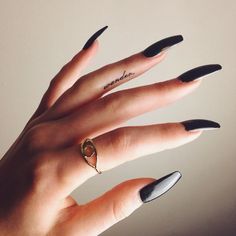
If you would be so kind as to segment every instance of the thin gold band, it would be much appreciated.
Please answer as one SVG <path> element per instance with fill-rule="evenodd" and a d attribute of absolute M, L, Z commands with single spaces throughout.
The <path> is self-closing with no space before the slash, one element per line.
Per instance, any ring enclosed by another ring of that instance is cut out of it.
<path fill-rule="evenodd" d="M 83 158 L 86 162 L 86 163 L 92 167 L 100 174 L 102 173 L 101 171 L 97 169 L 97 152 L 96 148 L 92 139 L 86 138 L 81 144 L 81 153 Z"/>

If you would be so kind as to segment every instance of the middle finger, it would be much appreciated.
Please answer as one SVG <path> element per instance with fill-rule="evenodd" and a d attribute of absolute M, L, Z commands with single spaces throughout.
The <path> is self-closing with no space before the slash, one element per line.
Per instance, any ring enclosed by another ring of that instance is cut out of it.
<path fill-rule="evenodd" d="M 57 121 L 59 124 L 59 129 L 65 134 L 65 138 L 67 143 L 66 146 L 77 142 L 81 142 L 84 138 L 88 137 L 92 138 L 109 131 L 117 127 L 122 123 L 134 117 L 144 113 L 166 105 L 179 99 L 191 92 L 200 85 L 200 80 L 195 80 L 200 77 L 218 70 L 221 69 L 220 65 L 214 64 L 201 66 L 186 72 L 174 79 L 149 85 L 119 91 L 108 95 L 94 102 L 82 107 L 77 111 L 70 115 Z"/>

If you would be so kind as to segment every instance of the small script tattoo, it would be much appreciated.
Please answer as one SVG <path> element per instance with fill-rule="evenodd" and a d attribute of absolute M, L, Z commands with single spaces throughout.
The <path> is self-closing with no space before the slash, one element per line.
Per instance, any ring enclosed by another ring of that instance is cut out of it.
<path fill-rule="evenodd" d="M 129 72 L 131 73 L 126 73 L 126 71 L 124 71 L 121 77 L 118 78 L 114 80 L 110 83 L 108 83 L 105 87 L 104 85 L 104 89 L 109 88 L 107 87 L 111 86 L 116 83 L 120 81 L 121 80 L 126 79 L 124 78 L 128 78 L 135 75 L 135 73 Z"/>

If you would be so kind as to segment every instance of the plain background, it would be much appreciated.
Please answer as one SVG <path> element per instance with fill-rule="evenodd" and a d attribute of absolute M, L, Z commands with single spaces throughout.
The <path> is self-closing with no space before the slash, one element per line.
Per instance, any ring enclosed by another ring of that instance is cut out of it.
<path fill-rule="evenodd" d="M 205 118 L 220 122 L 222 126 L 220 130 L 204 132 L 200 138 L 189 144 L 176 149 L 150 155 L 122 165 L 89 180 L 72 194 L 81 203 L 91 200 L 121 182 L 131 178 L 150 177 L 158 178 L 175 170 L 181 171 L 184 177 L 171 191 L 157 200 L 143 206 L 130 216 L 102 234 L 103 236 L 134 235 L 162 236 L 173 235 L 223 235 L 232 236 L 236 234 L 236 169 L 235 159 L 236 147 L 235 143 L 236 117 L 236 68 L 235 64 L 236 42 L 236 1 L 202 0 L 197 1 L 189 0 L 166 1 L 152 0 L 116 0 L 83 1 L 49 0 L 0 0 L 0 104 L 1 108 L 0 125 L 0 151 L 1 157 L 14 141 L 37 106 L 51 79 L 66 62 L 81 49 L 88 37 L 106 24 L 110 27 L 100 38 L 100 51 L 86 72 L 90 71 L 142 50 L 154 42 L 165 37 L 181 33 L 185 38 L 184 42 L 170 49 L 166 60 L 144 75 L 121 86 L 115 90 L 143 85 L 172 78 L 183 72 L 196 66 L 211 63 L 221 63 L 223 70 L 206 78 L 196 92 L 168 107 L 145 114 L 129 121 L 123 125 L 138 125 L 177 121 L 194 118 Z"/>

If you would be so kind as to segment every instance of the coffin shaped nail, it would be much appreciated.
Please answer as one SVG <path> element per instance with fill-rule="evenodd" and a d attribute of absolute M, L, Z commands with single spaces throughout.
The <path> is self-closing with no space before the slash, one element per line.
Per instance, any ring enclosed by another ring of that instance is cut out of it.
<path fill-rule="evenodd" d="M 222 69 L 222 66 L 218 64 L 208 64 L 210 65 L 205 65 L 197 67 L 186 72 L 180 75 L 180 76 L 177 78 L 183 82 L 189 82 L 197 79 L 206 75 L 210 74 L 214 72 Z"/>
<path fill-rule="evenodd" d="M 173 187 L 179 180 L 182 176 L 180 172 L 176 171 L 175 171 L 147 185 L 142 188 L 139 192 L 142 202 L 146 203 L 151 201 L 159 197 L 165 193 Z"/>
<path fill-rule="evenodd" d="M 151 45 L 142 52 L 144 56 L 148 57 L 152 57 L 158 54 L 165 49 L 183 41 L 183 36 L 181 35 L 175 35 L 161 40 Z"/>
<path fill-rule="evenodd" d="M 199 130 L 206 130 L 220 128 L 220 124 L 214 121 L 201 119 L 195 119 L 193 120 L 189 120 L 181 122 L 183 125 L 186 131 Z"/>
<path fill-rule="evenodd" d="M 83 50 L 84 50 L 88 49 L 99 36 L 109 27 L 107 26 L 106 26 L 102 28 L 96 32 L 88 39 L 83 48 Z"/>

